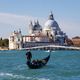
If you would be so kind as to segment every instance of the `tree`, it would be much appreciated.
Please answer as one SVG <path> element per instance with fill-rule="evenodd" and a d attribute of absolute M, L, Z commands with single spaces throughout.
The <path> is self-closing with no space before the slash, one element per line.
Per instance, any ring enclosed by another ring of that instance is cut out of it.
<path fill-rule="evenodd" d="M 0 42 L 0 46 L 3 47 L 8 47 L 9 45 L 9 40 L 7 39 L 2 39 L 1 37 Z"/>

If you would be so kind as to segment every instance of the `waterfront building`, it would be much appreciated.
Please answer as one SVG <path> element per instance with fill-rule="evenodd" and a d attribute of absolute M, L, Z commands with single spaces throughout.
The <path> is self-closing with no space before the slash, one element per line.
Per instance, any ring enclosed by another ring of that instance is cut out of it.
<path fill-rule="evenodd" d="M 58 24 L 54 18 L 52 11 L 49 15 L 48 20 L 45 22 L 43 27 L 41 26 L 38 20 L 33 22 L 31 21 L 30 20 L 29 29 L 29 34 L 27 35 L 22 35 L 21 32 L 17 32 L 19 33 L 14 32 L 12 36 L 10 36 L 9 41 L 9 48 L 11 49 L 24 48 L 34 46 L 41 46 L 54 44 L 59 45 L 64 45 L 65 43 L 66 38 L 67 40 L 67 36 L 65 32 L 64 34 L 63 30 L 62 32 Z"/>
<path fill-rule="evenodd" d="M 72 38 L 73 46 L 75 46 L 80 47 L 80 37 L 78 36 Z"/>
<path fill-rule="evenodd" d="M 22 37 L 21 30 L 17 31 L 15 31 L 10 35 L 9 40 L 9 49 L 18 49 L 22 48 Z"/>
<path fill-rule="evenodd" d="M 51 12 L 48 19 L 45 23 L 45 25 L 44 29 L 43 29 L 46 34 L 50 37 L 52 37 L 52 41 L 54 41 L 54 43 L 59 43 L 57 44 L 63 45 L 65 42 L 66 37 L 67 38 L 66 32 L 65 34 L 63 31 L 62 32 L 58 24 L 55 20 L 53 15 L 52 12 Z"/>

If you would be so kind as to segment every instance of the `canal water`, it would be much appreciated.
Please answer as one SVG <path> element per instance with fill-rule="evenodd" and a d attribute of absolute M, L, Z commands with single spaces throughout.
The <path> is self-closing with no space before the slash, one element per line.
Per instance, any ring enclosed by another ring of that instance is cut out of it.
<path fill-rule="evenodd" d="M 12 51 L 8 50 L 10 51 L 0 51 L 0 80 L 80 80 L 80 51 L 54 51 L 51 52 L 51 57 L 49 61 L 46 66 L 40 69 L 29 69 L 26 64 L 26 57 L 25 55 L 27 51 L 20 51 L 10 50 Z M 48 56 L 49 52 L 50 51 L 39 50 L 35 51 L 37 50 L 33 51 L 31 51 L 33 56 L 32 59 L 41 59 L 47 56 Z"/>

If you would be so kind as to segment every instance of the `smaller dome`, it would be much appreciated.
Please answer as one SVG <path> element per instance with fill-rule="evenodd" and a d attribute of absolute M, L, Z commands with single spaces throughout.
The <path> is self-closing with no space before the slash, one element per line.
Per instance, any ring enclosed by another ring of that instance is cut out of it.
<path fill-rule="evenodd" d="M 33 28 L 34 32 L 36 30 L 38 30 L 42 31 L 42 28 L 38 21 L 34 23 Z"/>

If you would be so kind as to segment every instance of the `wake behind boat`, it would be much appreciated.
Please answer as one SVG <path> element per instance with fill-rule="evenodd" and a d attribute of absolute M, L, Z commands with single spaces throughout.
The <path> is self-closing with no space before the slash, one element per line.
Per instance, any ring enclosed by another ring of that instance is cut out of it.
<path fill-rule="evenodd" d="M 42 67 L 46 65 L 50 58 L 50 53 L 46 58 L 39 60 L 35 60 L 31 61 L 32 56 L 31 52 L 27 52 L 26 55 L 27 59 L 27 63 L 25 64 L 27 64 L 29 68 L 34 69 L 42 68 Z"/>

